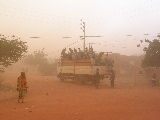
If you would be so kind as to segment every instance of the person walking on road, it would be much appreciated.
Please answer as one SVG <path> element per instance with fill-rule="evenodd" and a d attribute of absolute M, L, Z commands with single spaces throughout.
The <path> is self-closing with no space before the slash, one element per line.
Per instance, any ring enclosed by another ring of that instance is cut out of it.
<path fill-rule="evenodd" d="M 111 87 L 114 88 L 114 83 L 115 77 L 115 73 L 112 69 L 110 79 Z"/>
<path fill-rule="evenodd" d="M 99 76 L 100 78 L 99 73 L 99 69 L 97 67 L 96 72 L 95 83 L 95 87 L 98 88 L 100 81 L 100 79 Z"/>
<path fill-rule="evenodd" d="M 21 98 L 22 100 L 22 104 L 24 101 L 24 97 L 26 96 L 27 92 L 27 87 L 28 89 L 27 82 L 25 72 L 21 72 L 21 76 L 18 77 L 17 84 L 17 91 L 19 92 L 18 101 L 19 103 Z"/>

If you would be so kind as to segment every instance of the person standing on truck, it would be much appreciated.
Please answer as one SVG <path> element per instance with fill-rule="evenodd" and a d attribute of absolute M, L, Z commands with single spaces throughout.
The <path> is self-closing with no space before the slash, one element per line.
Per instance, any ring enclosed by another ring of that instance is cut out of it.
<path fill-rule="evenodd" d="M 72 59 L 77 59 L 77 49 L 73 48 L 75 49 L 72 51 L 74 51 L 72 55 Z"/>
<path fill-rule="evenodd" d="M 78 53 L 78 59 L 81 60 L 82 58 L 82 51 L 79 47 L 78 49 L 79 50 Z"/>
<path fill-rule="evenodd" d="M 89 49 L 89 52 L 92 53 L 93 53 L 93 50 L 92 45 Z"/>
<path fill-rule="evenodd" d="M 68 56 L 69 54 L 68 59 L 71 60 L 72 60 L 73 51 L 70 47 L 69 50 Z"/>
<path fill-rule="evenodd" d="M 22 104 L 24 101 L 24 97 L 26 96 L 27 92 L 27 87 L 28 89 L 26 77 L 25 74 L 25 72 L 21 72 L 21 76 L 18 77 L 17 84 L 17 91 L 19 92 L 18 101 L 19 103 L 21 98 L 22 100 Z"/>
<path fill-rule="evenodd" d="M 115 77 L 115 73 L 112 69 L 111 72 L 110 80 L 111 86 L 113 89 L 114 87 L 114 83 Z"/>
<path fill-rule="evenodd" d="M 62 50 L 61 54 L 62 58 L 66 58 L 66 54 L 65 51 L 66 53 L 66 48 Z"/>
<path fill-rule="evenodd" d="M 99 69 L 97 67 L 96 72 L 95 83 L 95 87 L 98 88 L 100 80 L 99 77 L 100 77 L 99 74 Z"/>
<path fill-rule="evenodd" d="M 88 47 L 86 47 L 85 50 L 86 54 L 88 51 Z"/>

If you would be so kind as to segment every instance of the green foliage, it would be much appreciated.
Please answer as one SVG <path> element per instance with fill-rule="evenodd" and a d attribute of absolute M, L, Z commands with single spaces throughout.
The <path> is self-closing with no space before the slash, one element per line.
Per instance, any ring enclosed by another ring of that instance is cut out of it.
<path fill-rule="evenodd" d="M 35 66 L 37 66 L 47 62 L 47 60 L 46 56 L 48 56 L 42 51 L 44 50 L 39 51 L 41 50 L 37 51 L 33 51 L 35 52 L 32 54 L 26 55 L 24 62 L 27 64 Z"/>
<path fill-rule="evenodd" d="M 32 54 L 26 56 L 24 62 L 27 64 L 32 65 L 36 67 L 37 67 L 38 71 L 42 74 L 40 75 L 51 75 L 53 74 L 53 70 L 56 69 L 56 65 L 54 64 L 49 64 L 47 58 L 46 59 L 47 55 L 42 51 L 44 50 L 38 50 L 40 51 L 36 51 Z"/>
<path fill-rule="evenodd" d="M 145 40 L 145 42 L 149 43 L 149 46 L 144 48 L 143 50 L 144 50 L 146 54 L 145 55 L 143 60 L 142 61 L 142 67 L 145 68 L 158 67 L 156 68 L 160 67 L 160 41 L 156 39 L 152 40 L 154 41 Z"/>
<path fill-rule="evenodd" d="M 23 57 L 26 52 L 27 54 L 27 47 L 26 42 L 21 41 L 20 38 L 17 39 L 13 36 L 11 40 L 7 40 L 10 39 L 4 36 L 5 35 L 0 35 L 0 66 L 2 66 L 2 68 L 0 68 L 0 72 L 4 72 L 4 67 L 6 67 L 16 62 L 21 58 Z"/>

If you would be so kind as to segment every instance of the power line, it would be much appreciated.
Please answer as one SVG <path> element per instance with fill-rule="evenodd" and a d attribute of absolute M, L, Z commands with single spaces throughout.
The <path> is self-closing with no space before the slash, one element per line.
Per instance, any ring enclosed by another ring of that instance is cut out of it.
<path fill-rule="evenodd" d="M 127 6 L 123 8 L 121 8 L 114 12 L 115 11 L 113 11 L 106 13 L 100 14 L 104 16 L 100 17 L 96 17 L 99 19 L 95 19 L 93 18 L 88 21 L 89 23 L 92 22 L 97 22 L 89 25 L 101 24 L 115 21 L 123 20 L 122 19 L 122 18 L 115 19 L 115 14 L 113 13 L 119 12 L 117 13 L 121 13 L 117 15 L 125 14 L 128 15 L 128 18 L 135 17 L 137 14 L 131 15 L 130 13 L 134 13 L 134 12 L 143 10 L 144 12 L 138 14 L 140 16 L 141 15 L 155 12 L 155 10 L 153 11 L 148 11 L 148 9 L 152 7 L 152 8 L 156 6 L 159 7 L 160 5 L 160 4 L 156 4 L 156 5 L 152 5 L 140 8 L 141 9 L 134 9 L 130 11 L 130 9 L 128 10 L 126 10 L 132 6 Z M 12 9 L 18 10 L 18 11 L 14 13 L 17 14 L 22 14 L 26 16 L 31 16 L 38 17 L 42 19 L 42 22 L 50 23 L 51 24 L 55 24 L 55 22 L 52 22 L 56 20 L 63 22 L 63 23 L 67 22 L 66 18 L 68 18 L 69 21 L 68 22 L 72 20 L 72 25 L 75 20 L 77 20 L 75 21 L 80 20 L 78 19 L 70 18 L 65 16 L 65 17 L 55 15 L 40 13 L 32 11 L 29 11 L 33 14 L 34 14 L 36 15 L 31 15 L 27 13 L 26 14 L 26 9 L 25 11 L 22 9 L 15 8 L 13 7 L 8 7 Z M 8 10 L 7 8 L 7 6 L 1 6 L 7 9 L 9 13 L 10 12 L 14 12 L 11 10 Z M 48 21 L 43 21 L 44 17 L 42 15 L 48 16 L 44 18 L 48 20 Z M 144 1 L 146 2 L 142 2 L 141 5 L 144 5 L 146 3 L 150 3 L 147 1 L 148 2 Z M 138 3 L 136 3 L 135 6 L 140 4 Z M 98 22 L 98 21 L 102 21 L 103 22 Z M 134 6 L 133 4 L 132 8 Z M 156 10 L 159 11 L 159 10 L 160 9 Z M 37 15 L 38 13 L 39 15 L 39 16 Z M 86 18 L 89 19 L 89 17 Z M 49 21 L 50 19 L 52 21 Z M 124 12 L 122 11 L 125 10 Z M 21 11 L 23 12 L 18 12 Z M 126 17 L 125 20 L 127 17 L 126 15 Z M 152 3 L 153 4 L 153 0 Z M 114 15 L 114 17 L 112 16 Z M 76 23 L 78 22 L 74 22 Z M 109 19 L 111 20 L 108 20 Z"/>

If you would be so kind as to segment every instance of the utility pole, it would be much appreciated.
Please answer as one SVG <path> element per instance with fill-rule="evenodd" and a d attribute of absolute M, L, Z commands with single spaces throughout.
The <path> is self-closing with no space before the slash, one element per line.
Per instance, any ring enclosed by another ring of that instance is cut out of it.
<path fill-rule="evenodd" d="M 83 48 L 85 52 L 85 37 L 103 37 L 101 36 L 85 36 L 85 22 L 82 21 L 82 18 L 81 21 L 83 23 L 79 24 L 83 27 L 79 28 L 82 29 L 84 34 L 83 36 L 80 36 L 81 40 L 84 40 L 84 43 Z"/>
<path fill-rule="evenodd" d="M 84 39 L 83 51 L 84 50 L 85 52 L 85 21 L 84 23 L 81 19 L 82 24 L 81 22 L 82 27 L 81 28 L 83 31 L 84 35 L 82 39 Z"/>

